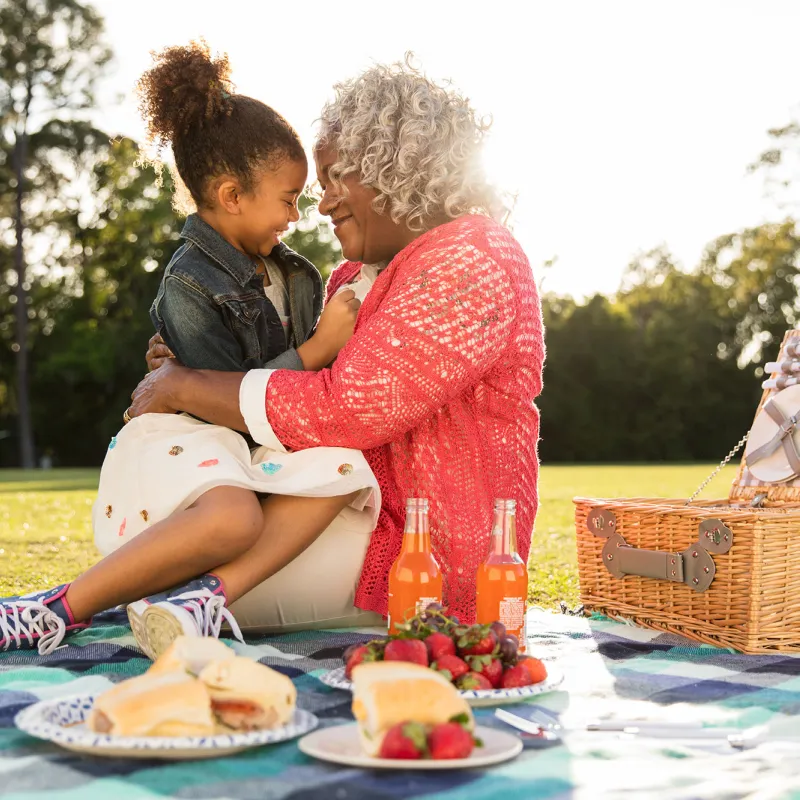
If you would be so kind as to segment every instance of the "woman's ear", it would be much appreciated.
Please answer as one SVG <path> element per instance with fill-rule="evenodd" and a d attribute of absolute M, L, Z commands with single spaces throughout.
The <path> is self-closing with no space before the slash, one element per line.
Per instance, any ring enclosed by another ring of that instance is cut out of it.
<path fill-rule="evenodd" d="M 237 215 L 241 213 L 241 201 L 242 193 L 241 186 L 236 179 L 228 176 L 223 176 L 218 179 L 215 188 L 216 200 L 221 208 L 233 215 Z"/>

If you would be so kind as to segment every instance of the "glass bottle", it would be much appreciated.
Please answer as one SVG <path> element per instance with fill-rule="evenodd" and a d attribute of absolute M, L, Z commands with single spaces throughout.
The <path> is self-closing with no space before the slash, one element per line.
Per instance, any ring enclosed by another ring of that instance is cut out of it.
<path fill-rule="evenodd" d="M 409 498 L 406 505 L 406 520 L 401 550 L 389 573 L 388 624 L 390 634 L 398 632 L 396 625 L 401 624 L 433 602 L 442 603 L 442 575 L 438 564 L 432 554 L 428 513 L 429 500 L 422 498 Z"/>

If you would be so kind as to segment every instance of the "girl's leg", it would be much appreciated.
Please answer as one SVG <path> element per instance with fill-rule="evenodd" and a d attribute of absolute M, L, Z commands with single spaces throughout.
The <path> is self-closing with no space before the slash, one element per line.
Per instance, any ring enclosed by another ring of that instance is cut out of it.
<path fill-rule="evenodd" d="M 132 602 L 183 583 L 247 552 L 262 534 L 263 515 L 258 499 L 252 491 L 235 487 L 216 487 L 203 494 L 192 506 L 157 523 L 105 558 L 74 581 L 68 589 L 67 600 L 75 620 L 84 620 L 99 612 L 120 604 Z"/>
<path fill-rule="evenodd" d="M 214 572 L 223 582 L 228 603 L 232 603 L 291 562 L 317 539 L 345 507 L 349 505 L 357 496 L 357 492 L 349 495 L 317 498 L 272 495 L 262 501 L 263 523 L 260 536 L 252 547 L 235 559 L 215 569 Z"/>
<path fill-rule="evenodd" d="M 265 500 L 258 539 L 247 551 L 219 566 L 214 565 L 212 574 L 201 575 L 190 583 L 158 596 L 147 597 L 128 606 L 128 614 L 137 643 L 148 656 L 155 659 L 179 636 L 218 636 L 223 620 L 228 620 L 236 636 L 241 636 L 235 621 L 225 607 L 294 559 L 319 536 L 354 497 L 355 494 L 328 498 L 308 498 L 273 496 Z"/>
<path fill-rule="evenodd" d="M 370 513 L 344 513 L 340 514 L 308 548 L 290 563 L 230 605 L 230 610 L 244 636 L 262 636 L 269 633 L 327 628 L 381 626 L 385 624 L 381 615 L 356 608 L 354 604 L 356 590 L 373 534 L 374 522 Z"/>

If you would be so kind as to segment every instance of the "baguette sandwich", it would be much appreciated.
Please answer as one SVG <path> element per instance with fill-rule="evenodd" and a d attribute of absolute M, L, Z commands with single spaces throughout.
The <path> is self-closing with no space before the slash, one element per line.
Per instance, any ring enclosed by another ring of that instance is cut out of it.
<path fill-rule="evenodd" d="M 352 711 L 357 722 L 363 751 L 371 757 L 378 757 L 384 737 L 393 726 L 406 722 L 412 722 L 433 726 L 449 722 L 456 718 L 463 720 L 466 730 L 474 731 L 474 720 L 471 709 L 455 687 L 443 676 L 427 667 L 407 662 L 384 662 L 361 663 L 353 669 L 353 692 Z"/>
<path fill-rule="evenodd" d="M 213 662 L 221 662 L 236 659 L 236 654 L 232 649 L 216 639 L 209 637 L 189 637 L 183 636 L 177 638 L 149 668 L 148 674 L 171 672 L 182 672 L 194 676 L 199 675 L 207 665 Z"/>
<path fill-rule="evenodd" d="M 98 697 L 87 721 L 88 727 L 95 732 L 124 736 L 209 736 L 218 733 L 244 732 L 282 726 L 292 719 L 296 702 L 296 690 L 289 677 L 250 659 L 237 656 L 233 650 L 215 639 L 179 637 L 157 660 L 144 675 L 120 683 Z"/>
<path fill-rule="evenodd" d="M 96 699 L 87 723 L 90 730 L 100 733 L 122 736 L 212 736 L 216 730 L 216 722 L 211 710 L 211 700 L 206 685 L 184 673 L 170 672 L 153 674 L 149 673 L 124 681 L 105 692 Z"/>
<path fill-rule="evenodd" d="M 209 663 L 199 674 L 198 678 L 204 685 L 209 693 L 213 712 L 221 724 L 234 730 L 243 731 L 279 727 L 289 722 L 293 715 L 296 702 L 296 688 L 288 677 L 264 665 L 246 658 L 237 658 Z"/>

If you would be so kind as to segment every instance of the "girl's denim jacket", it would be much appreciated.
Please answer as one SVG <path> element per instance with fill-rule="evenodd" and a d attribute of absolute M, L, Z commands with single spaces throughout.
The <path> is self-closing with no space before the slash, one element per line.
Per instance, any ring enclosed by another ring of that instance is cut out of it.
<path fill-rule="evenodd" d="M 189 368 L 229 371 L 244 371 L 255 368 L 304 370 L 296 349 L 311 335 L 322 307 L 324 295 L 322 278 L 313 264 L 281 243 L 274 248 L 270 256 L 283 270 L 288 288 L 293 347 L 287 347 L 285 334 L 277 311 L 265 295 L 262 278 L 249 257 L 234 247 L 195 213 L 188 218 L 180 235 L 186 242 L 178 249 L 167 266 L 151 311 L 151 318 L 157 330 L 178 359 Z"/>

